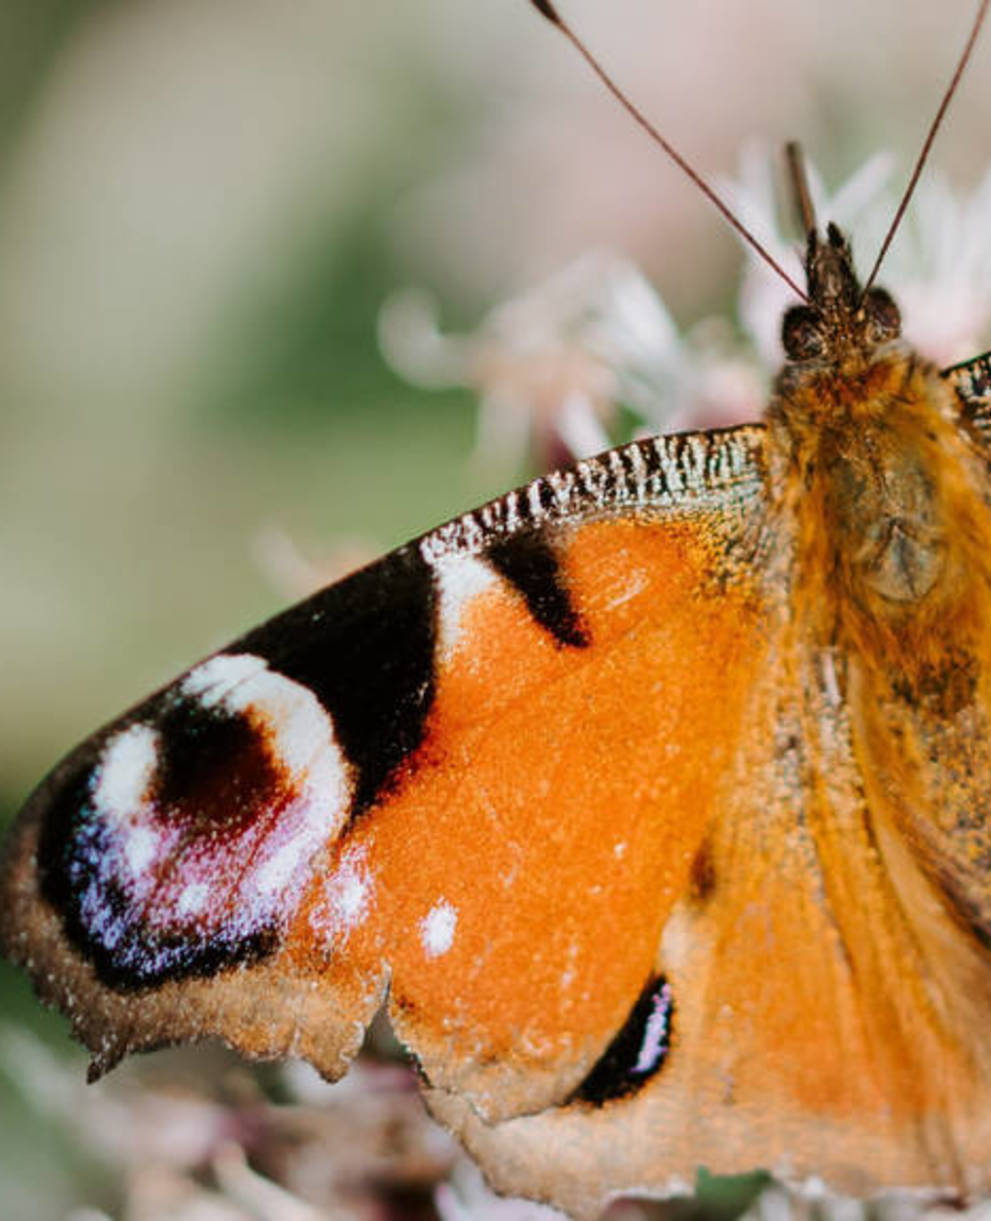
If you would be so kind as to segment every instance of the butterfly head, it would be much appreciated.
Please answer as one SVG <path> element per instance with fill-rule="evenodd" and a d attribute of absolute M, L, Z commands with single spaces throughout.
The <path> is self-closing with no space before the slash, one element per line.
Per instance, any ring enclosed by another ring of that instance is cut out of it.
<path fill-rule="evenodd" d="M 784 314 L 782 339 L 788 361 L 796 363 L 831 363 L 855 353 L 869 353 L 879 346 L 898 338 L 902 329 L 898 307 L 885 289 L 871 286 L 865 294 L 854 271 L 850 245 L 836 225 L 830 222 L 824 239 L 816 228 L 810 229 L 805 263 L 808 303 L 792 307 Z"/>

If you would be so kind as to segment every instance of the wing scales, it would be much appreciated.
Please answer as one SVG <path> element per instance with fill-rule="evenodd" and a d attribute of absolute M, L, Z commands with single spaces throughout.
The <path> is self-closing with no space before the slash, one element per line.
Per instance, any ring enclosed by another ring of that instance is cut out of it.
<path fill-rule="evenodd" d="M 433 920 L 433 946 L 443 945 L 447 909 L 476 878 L 479 854 L 469 842 L 445 855 L 444 835 L 457 833 L 458 789 L 508 869 L 525 861 L 520 921 L 495 938 L 504 962 L 523 966 L 523 942 L 550 913 L 535 897 L 549 874 L 537 844 L 491 818 L 490 794 L 498 784 L 517 824 L 532 817 L 525 795 L 536 781 L 570 794 L 585 821 L 561 823 L 566 859 L 581 847 L 580 825 L 612 854 L 625 830 L 608 830 L 589 813 L 626 802 L 622 783 L 604 781 L 610 762 L 606 718 L 620 712 L 609 677 L 636 683 L 635 658 L 650 642 L 634 618 L 656 592 L 653 620 L 672 610 L 681 633 L 725 580 L 728 554 L 757 545 L 763 518 L 763 429 L 756 426 L 717 434 L 646 441 L 542 480 L 463 517 L 293 608 L 198 666 L 75 750 L 31 797 L 8 842 L 3 868 L 0 943 L 7 955 L 30 966 L 45 996 L 65 1009 L 100 1071 L 131 1049 L 218 1035 L 249 1055 L 301 1054 L 332 1076 L 340 1075 L 386 990 L 395 957 L 409 972 L 395 1006 L 436 1072 L 482 1090 L 481 1059 L 513 1039 L 497 1029 L 498 997 L 476 971 L 487 1033 L 474 1049 L 465 1033 L 479 1014 L 466 1007 L 456 1054 L 445 1069 L 442 1033 L 408 1015 L 427 1002 L 413 971 L 424 955 L 419 922 Z M 633 989 L 600 1002 L 561 1068 L 562 1045 L 538 1028 L 525 1063 L 548 1068 L 532 1088 L 516 1066 L 518 1105 L 534 1105 L 575 1085 L 642 989 L 659 918 L 656 912 L 629 939 L 635 947 L 603 989 Z M 574 604 L 592 631 L 587 649 L 565 646 L 532 611 L 539 579 L 552 584 L 552 607 Z M 558 567 L 532 569 L 525 589 L 514 568 L 487 563 L 486 551 L 549 537 Z M 478 588 L 463 584 L 457 601 L 461 629 L 445 632 L 440 570 L 453 559 L 473 563 Z M 620 573 L 626 537 L 655 550 L 666 569 L 638 591 Z M 579 761 L 599 787 L 588 801 L 560 755 L 572 730 L 599 763 Z M 685 568 L 687 552 L 666 529 L 678 521 L 702 525 L 710 541 Z M 617 729 L 626 752 L 649 728 L 635 701 Z M 533 700 L 544 746 L 518 766 L 534 717 L 525 707 Z M 551 795 L 537 824 L 552 835 L 563 804 Z M 636 889 L 613 856 L 611 869 L 629 911 Z M 579 928 L 575 897 L 562 882 L 568 929 Z M 362 951 L 354 921 L 367 911 L 371 932 Z M 456 781 L 479 761 L 492 778 Z M 602 680 L 592 683 L 589 659 L 601 658 Z M 727 643 L 743 630 L 725 614 Z"/>

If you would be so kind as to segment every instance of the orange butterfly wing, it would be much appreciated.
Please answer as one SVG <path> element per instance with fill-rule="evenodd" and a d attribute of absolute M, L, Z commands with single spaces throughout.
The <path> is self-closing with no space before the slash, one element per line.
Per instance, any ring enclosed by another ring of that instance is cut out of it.
<path fill-rule="evenodd" d="M 546 479 L 447 526 L 272 622 L 193 670 L 72 754 L 32 798 L 8 847 L 0 933 L 6 953 L 31 964 L 42 991 L 66 1009 L 101 1070 L 130 1049 L 217 1035 L 252 1055 L 302 1054 L 331 1076 L 340 1074 L 388 991 L 392 1016 L 433 1083 L 463 1091 L 492 1118 L 542 1108 L 578 1089 L 651 982 L 664 917 L 691 877 L 695 853 L 718 806 L 721 766 L 737 750 L 745 695 L 762 660 L 761 602 L 744 563 L 761 543 L 763 430 L 642 442 Z"/>
<path fill-rule="evenodd" d="M 554 1103 L 580 1085 L 624 1021 L 654 970 L 660 932 L 673 904 L 688 886 L 695 854 L 717 809 L 727 761 L 740 742 L 745 697 L 763 655 L 757 627 L 759 608 L 745 582 L 728 592 L 719 576 L 724 562 L 691 526 L 647 519 L 583 524 L 566 531 L 559 550 L 564 584 L 572 593 L 590 643 L 583 649 L 562 648 L 536 623 L 519 596 L 498 583 L 465 608 L 460 635 L 441 664 L 433 715 L 410 781 L 348 837 L 345 852 L 361 853 L 377 897 L 376 919 L 349 935 L 348 960 L 389 962 L 392 1019 L 436 1086 L 466 1092 L 481 1113 L 493 1119 Z M 698 675 L 715 663 L 719 677 L 700 685 Z"/>
<path fill-rule="evenodd" d="M 985 1193 L 991 1172 L 991 920 L 989 782 L 991 778 L 991 613 L 986 576 L 991 524 L 984 494 L 986 452 L 974 393 L 959 412 L 932 370 L 897 358 L 879 364 L 864 405 L 876 404 L 878 446 L 870 458 L 895 476 L 880 491 L 904 498 L 921 463 L 949 541 L 932 599 L 874 605 L 862 620 L 873 587 L 916 580 L 909 548 L 904 570 L 890 571 L 883 551 L 858 572 L 831 502 L 838 463 L 857 453 L 858 435 L 824 474 L 822 434 L 811 438 L 812 476 L 800 479 L 801 455 L 779 481 L 767 514 L 757 668 L 751 673 L 731 757 L 720 770 L 718 812 L 698 849 L 685 887 L 666 914 L 655 965 L 672 988 L 671 1050 L 662 1070 L 635 1091 L 592 1104 L 580 1095 L 541 1114 L 489 1124 L 461 1096 L 435 1089 L 429 1104 L 465 1141 L 503 1190 L 546 1196 L 580 1217 L 597 1215 L 611 1194 L 638 1186 L 659 1193 L 690 1182 L 699 1163 L 720 1174 L 761 1166 L 792 1180 L 816 1175 L 838 1190 L 864 1195 L 888 1186 Z M 781 451 L 768 444 L 768 464 L 774 470 Z"/>
<path fill-rule="evenodd" d="M 0 932 L 5 952 L 31 965 L 40 989 L 65 1009 L 102 1069 L 131 1049 L 218 1035 L 251 1056 L 301 1055 L 339 1076 L 382 1002 L 425 1071 L 430 1107 L 467 1141 L 499 1188 L 549 1199 L 591 1217 L 614 1191 L 665 1191 L 703 1165 L 733 1173 L 759 1165 L 859 1192 L 887 1185 L 986 1187 L 991 1143 L 987 947 L 983 731 L 896 689 L 912 665 L 889 640 L 836 635 L 822 617 L 838 610 L 819 540 L 835 538 L 822 486 L 775 474 L 769 503 L 766 470 L 781 459 L 763 426 L 643 442 L 544 479 L 430 535 L 253 632 L 84 745 L 41 787 L 22 816 L 6 857 Z M 967 479 L 937 472 L 975 521 L 968 538 L 985 528 Z M 963 472 L 974 455 L 950 422 L 940 444 Z M 971 751 L 967 784 L 947 803 L 938 784 Z M 950 630 L 917 614 L 920 643 Z M 968 655 L 986 656 L 986 630 L 978 625 Z M 918 395 L 940 395 L 923 370 Z"/>

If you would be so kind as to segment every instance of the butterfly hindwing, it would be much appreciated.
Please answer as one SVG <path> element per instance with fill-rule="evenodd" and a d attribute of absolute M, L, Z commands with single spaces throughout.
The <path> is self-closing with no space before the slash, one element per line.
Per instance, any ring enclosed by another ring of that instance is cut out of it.
<path fill-rule="evenodd" d="M 6 954 L 30 965 L 43 993 L 66 1010 L 101 1070 L 130 1050 L 216 1035 L 252 1056 L 296 1053 L 339 1076 L 387 994 L 393 1021 L 436 1087 L 466 1092 L 482 1113 L 503 1116 L 533 1110 L 582 1090 L 599 1097 L 620 1089 L 654 1013 L 673 1012 L 678 1002 L 656 972 L 657 936 L 713 814 L 719 767 L 734 749 L 743 692 L 759 659 L 761 597 L 748 576 L 747 558 L 762 544 L 764 431 L 760 427 L 645 441 L 546 477 L 414 542 L 286 612 L 188 672 L 77 749 L 32 796 L 10 840 L 4 870 L 0 938 Z M 715 662 L 719 680 L 699 686 L 695 679 Z M 659 1017 L 649 1029 L 660 1065 Z"/>

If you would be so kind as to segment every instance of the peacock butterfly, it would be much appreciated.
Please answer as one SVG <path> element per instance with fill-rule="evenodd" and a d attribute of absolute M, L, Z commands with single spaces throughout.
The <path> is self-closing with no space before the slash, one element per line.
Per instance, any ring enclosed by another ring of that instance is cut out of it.
<path fill-rule="evenodd" d="M 74 750 L 33 793 L 8 840 L 0 880 L 0 946 L 70 1018 L 99 1076 L 128 1052 L 217 1036 L 250 1057 L 304 1056 L 330 1079 L 342 1075 L 382 1006 L 421 1069 L 428 1107 L 462 1138 L 500 1190 L 552 1201 L 578 1217 L 593 1217 L 612 1194 L 635 1189 L 661 1193 L 703 1164 L 727 1174 L 764 1166 L 792 1180 L 814 1174 L 842 1192 L 928 1186 L 970 1195 L 991 1189 L 991 476 L 991 354 L 940 372 L 900 342 L 898 309 L 884 290 L 858 282 L 846 238 L 832 225 L 820 233 L 805 200 L 807 290 L 783 320 L 787 360 L 761 424 L 640 440 L 544 477 L 434 531 L 295 606 L 200 663 Z M 546 0 L 538 9 L 587 52 Z M 961 70 L 989 3 L 982 2 Z"/>

